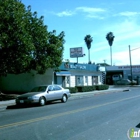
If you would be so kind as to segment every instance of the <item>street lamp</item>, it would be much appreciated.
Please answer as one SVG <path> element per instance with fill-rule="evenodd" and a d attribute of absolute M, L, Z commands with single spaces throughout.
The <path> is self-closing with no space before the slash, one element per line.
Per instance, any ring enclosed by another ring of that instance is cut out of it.
<path fill-rule="evenodd" d="M 132 66 L 131 53 L 131 51 L 133 51 L 140 48 L 140 47 L 136 48 L 131 50 L 130 45 L 129 46 L 129 55 L 130 63 L 130 67 L 131 79 L 131 83 L 133 79 Z"/>

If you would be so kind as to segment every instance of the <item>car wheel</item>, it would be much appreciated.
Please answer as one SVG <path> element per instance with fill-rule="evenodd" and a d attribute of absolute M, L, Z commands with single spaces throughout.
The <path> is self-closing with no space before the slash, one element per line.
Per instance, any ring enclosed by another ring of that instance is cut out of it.
<path fill-rule="evenodd" d="M 43 106 L 46 104 L 46 101 L 44 97 L 40 97 L 39 102 L 40 105 Z"/>
<path fill-rule="evenodd" d="M 63 103 L 67 102 L 67 96 L 65 95 L 64 94 L 61 100 Z"/>

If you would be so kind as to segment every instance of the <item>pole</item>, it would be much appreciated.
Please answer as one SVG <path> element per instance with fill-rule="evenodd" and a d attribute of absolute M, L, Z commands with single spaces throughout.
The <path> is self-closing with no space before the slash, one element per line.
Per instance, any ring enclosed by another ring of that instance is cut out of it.
<path fill-rule="evenodd" d="M 106 84 L 106 60 L 104 60 L 105 73 L 104 72 L 105 75 L 104 84 Z"/>
<path fill-rule="evenodd" d="M 129 47 L 129 53 L 130 63 L 130 67 L 131 79 L 131 83 L 133 79 L 132 68 L 132 64 L 131 57 L 131 53 L 130 44 Z"/>

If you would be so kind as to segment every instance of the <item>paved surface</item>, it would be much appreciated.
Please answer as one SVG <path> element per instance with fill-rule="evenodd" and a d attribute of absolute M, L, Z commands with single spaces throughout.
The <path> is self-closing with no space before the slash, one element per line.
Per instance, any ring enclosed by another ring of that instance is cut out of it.
<path fill-rule="evenodd" d="M 70 100 L 80 96 L 86 96 L 101 94 L 115 92 L 122 91 L 126 91 L 130 90 L 131 87 L 129 86 L 120 86 L 114 87 L 116 86 L 110 86 L 108 90 L 103 90 L 88 92 L 80 92 L 71 94 L 71 97 L 68 99 Z M 10 105 L 14 105 L 15 104 L 15 100 L 9 100 L 5 101 L 0 101 L 0 108 L 6 106 Z"/>
<path fill-rule="evenodd" d="M 84 93 L 79 93 L 73 94 L 69 101 L 65 104 L 61 103 L 60 101 L 51 103 L 45 106 L 41 107 L 37 106 L 25 107 L 18 107 L 13 105 L 9 106 L 6 110 L 4 109 L 0 111 L 0 139 L 3 140 L 49 140 L 128 140 L 127 133 L 131 132 L 132 127 L 136 133 L 139 129 L 135 127 L 140 123 L 139 115 L 140 117 L 140 92 L 139 87 L 134 89 L 131 86 L 129 91 L 127 91 L 129 88 L 111 88 L 107 91 L 87 92 L 90 94 Z M 121 92 L 125 90 L 126 92 Z"/>

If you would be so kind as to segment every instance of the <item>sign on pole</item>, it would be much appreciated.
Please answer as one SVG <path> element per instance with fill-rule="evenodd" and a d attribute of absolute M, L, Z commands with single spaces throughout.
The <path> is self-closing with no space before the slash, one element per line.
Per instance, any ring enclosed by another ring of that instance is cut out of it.
<path fill-rule="evenodd" d="M 83 57 L 84 56 L 83 47 L 77 47 L 75 48 L 70 48 L 70 57 L 72 58 Z"/>

